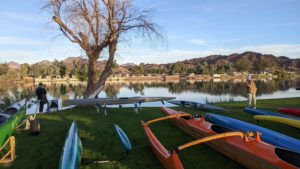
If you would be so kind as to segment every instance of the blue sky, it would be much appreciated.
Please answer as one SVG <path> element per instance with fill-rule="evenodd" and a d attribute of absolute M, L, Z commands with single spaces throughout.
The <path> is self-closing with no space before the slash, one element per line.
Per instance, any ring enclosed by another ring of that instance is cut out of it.
<path fill-rule="evenodd" d="M 154 46 L 139 39 L 132 39 L 124 45 L 120 44 L 118 48 L 117 59 L 117 63 L 138 63 L 142 62 L 149 63 L 165 63 L 198 57 L 202 57 L 214 54 L 223 54 L 240 53 L 249 50 L 262 53 L 271 54 L 278 56 L 284 55 L 293 58 L 300 58 L 300 0 L 202 0 L 132 0 L 135 4 L 143 8 L 155 8 L 153 20 L 163 28 L 167 36 L 167 43 L 164 45 L 159 44 Z M 2 0 L 0 7 L 0 62 L 5 62 L 14 61 L 20 63 L 32 63 L 46 59 L 51 60 L 57 59 L 61 60 L 70 56 L 85 55 L 78 46 L 71 43 L 65 38 L 61 36 L 57 37 L 60 32 L 52 29 L 50 22 L 51 16 L 41 10 L 45 0 L 28 0 L 24 1 L 10 0 Z"/>

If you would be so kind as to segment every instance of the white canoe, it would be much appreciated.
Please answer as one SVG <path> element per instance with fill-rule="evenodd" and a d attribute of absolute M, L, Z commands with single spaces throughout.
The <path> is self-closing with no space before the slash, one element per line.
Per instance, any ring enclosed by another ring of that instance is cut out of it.
<path fill-rule="evenodd" d="M 120 98 L 93 98 L 81 99 L 77 99 L 63 100 L 63 105 L 67 106 L 69 105 L 86 106 L 99 104 L 102 105 L 111 105 L 130 104 L 134 103 L 153 102 L 158 101 L 171 100 L 176 98 L 174 97 L 122 97 Z"/>
<path fill-rule="evenodd" d="M 223 108 L 211 105 L 195 102 L 191 101 L 177 100 L 169 100 L 171 101 L 167 101 L 167 102 L 180 106 L 186 107 L 190 107 L 203 110 L 216 111 L 220 111 L 220 112 L 224 111 L 228 111 L 228 110 Z"/>

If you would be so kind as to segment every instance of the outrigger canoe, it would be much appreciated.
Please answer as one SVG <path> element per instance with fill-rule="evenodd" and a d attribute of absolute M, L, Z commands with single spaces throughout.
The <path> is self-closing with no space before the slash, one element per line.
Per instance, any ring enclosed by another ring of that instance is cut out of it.
<path fill-rule="evenodd" d="M 278 108 L 278 111 L 284 113 L 297 116 L 300 116 L 300 108 Z"/>
<path fill-rule="evenodd" d="M 229 110 L 219 107 L 210 105 L 196 102 L 191 101 L 177 100 L 170 100 L 166 102 L 168 102 L 179 106 L 186 107 L 190 107 L 202 110 L 217 111 L 221 112 L 223 111 L 227 111 Z"/>
<path fill-rule="evenodd" d="M 242 132 L 257 131 L 261 133 L 262 133 L 261 138 L 264 142 L 271 144 L 277 147 L 281 147 L 281 148 L 300 153 L 300 140 L 291 137 L 271 130 L 252 124 L 235 119 L 219 115 L 206 113 L 208 114 L 205 114 L 205 119 L 211 123 L 225 127 L 235 131 L 244 131 Z"/>
<path fill-rule="evenodd" d="M 289 119 L 291 118 L 279 117 L 275 116 L 261 115 L 256 115 L 255 114 L 254 119 L 258 120 L 262 120 L 276 122 L 280 123 L 294 127 L 299 128 L 300 130 L 300 122 L 299 120 Z"/>
<path fill-rule="evenodd" d="M 18 125 L 23 119 L 25 117 L 26 111 L 26 101 L 25 99 L 11 105 L 4 111 L 0 113 L 0 147 L 2 147 L 2 146 L 6 141 L 13 133 Z"/>
<path fill-rule="evenodd" d="M 245 112 L 252 115 L 265 115 L 274 116 L 288 118 L 298 120 L 300 120 L 300 118 L 290 116 L 286 115 L 273 112 L 265 110 L 259 109 L 255 109 L 247 107 L 247 108 L 244 109 L 244 113 Z"/>
<path fill-rule="evenodd" d="M 260 134 L 252 132 L 247 133 L 237 132 L 232 132 L 230 129 L 209 123 L 202 118 L 196 118 L 186 113 L 180 112 L 167 108 L 162 108 L 162 110 L 167 116 L 149 121 L 143 124 L 143 127 L 148 139 L 153 152 L 157 158 L 166 169 L 183 169 L 183 166 L 178 155 L 178 152 L 184 149 L 198 144 L 205 143 L 211 147 L 247 168 L 260 169 L 283 168 L 287 169 L 298 168 L 300 167 L 300 154 L 273 146 L 260 140 Z M 189 143 L 177 147 L 169 151 L 163 146 L 153 133 L 149 127 L 151 123 L 163 120 L 170 119 L 173 124 L 188 134 L 198 139 Z"/>
<path fill-rule="evenodd" d="M 105 105 L 113 105 L 130 104 L 134 103 L 153 102 L 158 101 L 171 100 L 176 98 L 174 97 L 123 97 L 119 98 L 96 98 L 78 99 L 63 100 L 63 105 L 76 105 L 81 106 L 98 105 L 96 104 Z"/>
<path fill-rule="evenodd" d="M 69 129 L 65 142 L 59 165 L 58 169 L 78 169 L 80 166 L 81 159 L 82 153 L 82 145 L 78 131 L 78 128 L 76 122 L 74 121 Z"/>

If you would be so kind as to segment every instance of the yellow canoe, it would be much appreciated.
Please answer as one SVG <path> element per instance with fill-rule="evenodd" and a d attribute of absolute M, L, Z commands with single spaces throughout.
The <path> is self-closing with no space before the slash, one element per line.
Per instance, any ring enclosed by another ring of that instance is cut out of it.
<path fill-rule="evenodd" d="M 300 120 L 298 120 L 282 117 L 275 116 L 265 115 L 256 115 L 253 117 L 257 120 L 263 120 L 276 122 L 284 124 L 295 127 L 300 129 Z"/>

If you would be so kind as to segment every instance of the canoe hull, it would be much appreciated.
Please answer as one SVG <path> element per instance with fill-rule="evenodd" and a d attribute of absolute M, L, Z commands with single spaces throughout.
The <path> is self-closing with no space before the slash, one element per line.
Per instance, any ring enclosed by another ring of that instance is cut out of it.
<path fill-rule="evenodd" d="M 5 142 L 14 132 L 19 123 L 24 119 L 26 112 L 25 104 L 25 100 L 20 101 L 22 102 L 18 102 L 13 104 L 6 110 L 3 112 L 10 111 L 16 111 L 16 113 L 14 114 L 9 115 L 4 113 L 2 117 L 8 117 L 4 122 L 0 124 L 0 147 L 2 147 L 2 146 Z M 13 109 L 15 110 L 12 110 Z"/>
<path fill-rule="evenodd" d="M 82 154 L 82 144 L 79 136 L 78 129 L 76 122 L 74 121 L 71 126 L 67 135 L 64 146 L 62 154 L 59 165 L 58 169 L 79 169 L 80 165 L 81 158 Z"/>
<path fill-rule="evenodd" d="M 163 146 L 150 129 L 149 126 L 145 125 L 143 125 L 143 128 L 147 137 L 151 148 L 153 152 L 156 157 L 160 162 L 166 169 L 184 169 L 177 153 L 171 153 Z"/>
<path fill-rule="evenodd" d="M 126 97 L 124 98 L 97 98 L 79 99 L 75 99 L 65 100 L 64 99 L 63 104 L 67 106 L 69 105 L 88 106 L 99 104 L 102 105 L 111 105 L 128 104 L 139 103 L 148 102 L 152 102 L 159 101 L 176 99 L 173 97 Z"/>
<path fill-rule="evenodd" d="M 115 131 L 117 134 L 123 146 L 126 150 L 128 152 L 132 150 L 132 147 L 129 139 L 123 130 L 116 124 L 114 124 L 114 127 Z"/>
<path fill-rule="evenodd" d="M 274 116 L 279 117 L 288 118 L 296 120 L 300 120 L 300 118 L 290 116 L 282 114 L 269 111 L 260 109 L 246 108 L 245 107 L 244 112 L 245 112 L 252 115 L 261 115 Z"/>
<path fill-rule="evenodd" d="M 278 111 L 284 113 L 297 116 L 300 116 L 300 108 L 278 108 Z"/>
<path fill-rule="evenodd" d="M 222 112 L 227 111 L 229 110 L 219 107 L 206 104 L 204 104 L 196 102 L 180 100 L 169 100 L 171 101 L 167 101 L 167 102 L 180 106 L 186 107 L 190 107 L 202 110 L 215 111 Z"/>
<path fill-rule="evenodd" d="M 271 144 L 277 147 L 281 147 L 295 152 L 300 153 L 300 140 L 298 140 L 294 138 L 288 136 L 268 129 L 252 124 L 235 119 L 219 115 L 207 113 L 205 116 L 205 120 L 206 120 L 214 124 L 220 125 L 227 128 L 237 131 L 249 132 L 250 131 L 258 131 L 262 133 L 261 138 L 264 142 Z"/>
<path fill-rule="evenodd" d="M 294 127 L 299 128 L 300 130 L 300 121 L 298 120 L 296 120 L 288 118 L 273 116 L 261 115 L 257 115 L 253 117 L 257 120 L 262 120 L 276 122 L 288 125 Z"/>
<path fill-rule="evenodd" d="M 211 141 L 206 143 L 207 145 L 216 150 L 247 168 L 259 168 L 263 169 L 280 168 L 298 168 L 280 159 L 275 153 L 275 147 L 269 144 L 263 142 L 257 141 L 253 139 L 246 142 L 241 138 L 235 137 L 232 137 L 223 139 Z M 224 129 L 223 127 L 214 125 L 200 118 L 188 119 L 181 118 L 177 119 L 175 118 L 170 121 L 176 126 L 188 134 L 195 138 L 199 139 L 204 137 L 211 136 L 217 134 L 216 130 Z M 166 115 L 170 115 L 184 112 L 178 112 L 174 110 L 167 108 L 162 108 L 162 110 Z"/>

